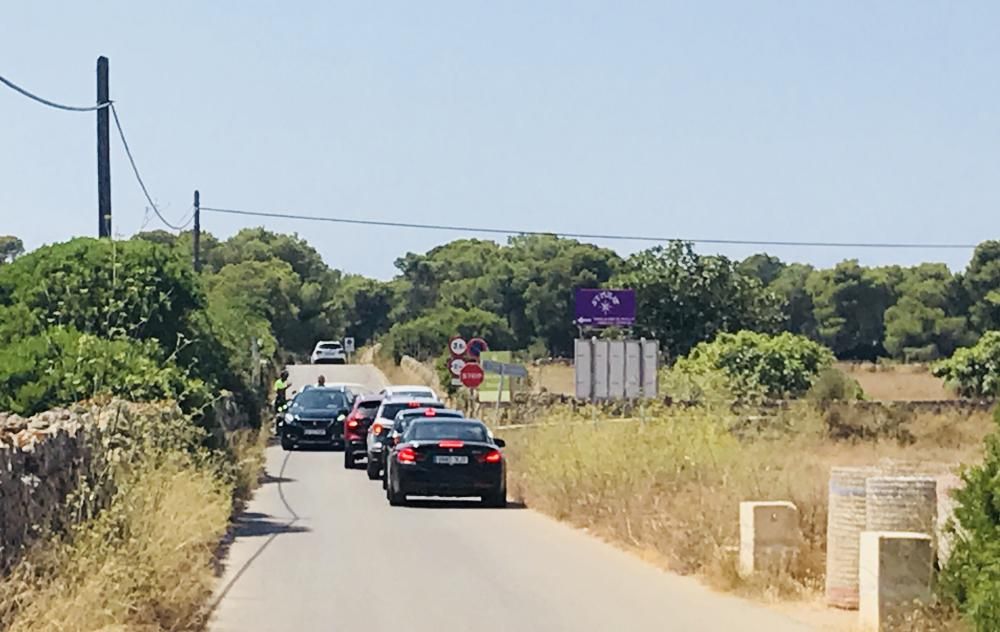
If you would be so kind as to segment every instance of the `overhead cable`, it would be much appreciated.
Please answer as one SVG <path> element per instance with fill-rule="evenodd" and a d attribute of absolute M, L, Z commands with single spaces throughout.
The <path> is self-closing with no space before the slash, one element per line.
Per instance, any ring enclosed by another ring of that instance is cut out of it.
<path fill-rule="evenodd" d="M 136 179 L 149 204 L 156 215 L 166 226 L 173 230 L 181 231 L 185 229 L 188 224 L 176 225 L 167 220 L 160 211 L 156 204 L 152 199 L 144 182 L 140 174 L 124 133 L 116 108 L 112 105 L 111 110 L 115 124 L 122 142 L 122 144 L 131 166 Z"/>
<path fill-rule="evenodd" d="M 202 206 L 201 211 L 237 215 L 326 222 L 345 224 L 487 234 L 516 235 L 554 235 L 568 238 L 598 240 L 650 242 L 660 243 L 678 241 L 700 244 L 791 247 L 859 248 L 902 249 L 975 249 L 975 244 L 919 243 L 851 242 L 803 241 L 665 237 L 634 235 L 586 233 L 510 229 L 490 227 L 482 227 L 375 220 L 306 215 L 288 213 L 253 211 Z"/>
<path fill-rule="evenodd" d="M 0 82 L 15 91 L 30 99 L 50 107 L 66 111 L 85 112 L 95 111 L 109 107 L 113 104 L 111 101 L 91 106 L 73 106 L 57 103 L 34 94 L 19 86 L 2 76 L 0 76 Z"/>

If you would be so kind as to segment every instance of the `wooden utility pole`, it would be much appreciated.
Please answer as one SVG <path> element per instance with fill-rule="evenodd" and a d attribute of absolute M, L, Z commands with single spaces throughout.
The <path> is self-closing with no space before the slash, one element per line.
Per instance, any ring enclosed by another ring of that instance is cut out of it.
<path fill-rule="evenodd" d="M 110 166 L 110 129 L 109 82 L 109 63 L 106 57 L 102 56 L 97 59 L 97 104 L 106 106 L 97 110 L 97 143 L 99 234 L 99 238 L 110 238 L 112 233 L 111 181 Z"/>
<path fill-rule="evenodd" d="M 200 223 L 200 191 L 194 190 L 193 241 L 193 262 L 195 272 L 201 272 L 200 241 L 200 234 L 201 230 Z"/>

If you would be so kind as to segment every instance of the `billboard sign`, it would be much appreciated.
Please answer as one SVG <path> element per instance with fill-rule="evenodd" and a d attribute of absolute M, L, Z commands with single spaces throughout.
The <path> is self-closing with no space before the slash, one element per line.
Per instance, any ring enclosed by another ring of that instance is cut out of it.
<path fill-rule="evenodd" d="M 607 327 L 611 326 L 622 327 L 632 326 L 635 322 L 636 312 L 635 291 L 630 289 L 577 289 L 575 295 L 575 324 L 583 326 Z"/>

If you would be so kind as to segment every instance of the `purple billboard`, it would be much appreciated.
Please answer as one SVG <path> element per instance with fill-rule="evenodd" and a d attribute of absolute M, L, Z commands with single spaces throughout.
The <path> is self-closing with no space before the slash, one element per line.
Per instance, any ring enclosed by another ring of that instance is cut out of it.
<path fill-rule="evenodd" d="M 636 309 L 635 291 L 630 289 L 577 289 L 575 295 L 575 324 L 582 326 L 615 326 L 620 327 L 631 326 L 635 323 Z"/>

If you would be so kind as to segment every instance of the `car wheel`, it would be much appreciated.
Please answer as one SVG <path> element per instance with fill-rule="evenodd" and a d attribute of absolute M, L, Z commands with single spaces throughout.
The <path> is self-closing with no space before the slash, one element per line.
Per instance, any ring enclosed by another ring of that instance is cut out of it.
<path fill-rule="evenodd" d="M 406 496 L 394 491 L 390 483 L 386 488 L 386 496 L 390 506 L 401 506 L 406 504 Z"/>
<path fill-rule="evenodd" d="M 366 470 L 369 480 L 378 480 L 380 473 L 379 466 L 377 460 L 373 459 L 369 457 L 368 461 L 366 465 Z"/>
<path fill-rule="evenodd" d="M 355 460 L 353 452 L 345 446 L 344 453 L 344 469 L 353 469 L 355 465 Z"/>
<path fill-rule="evenodd" d="M 291 440 L 284 436 L 281 436 L 281 446 L 283 450 L 288 451 L 293 450 L 295 444 Z"/>
<path fill-rule="evenodd" d="M 493 508 L 505 508 L 507 504 L 506 488 L 502 487 L 499 491 L 482 497 L 481 500 L 482 505 Z"/>

